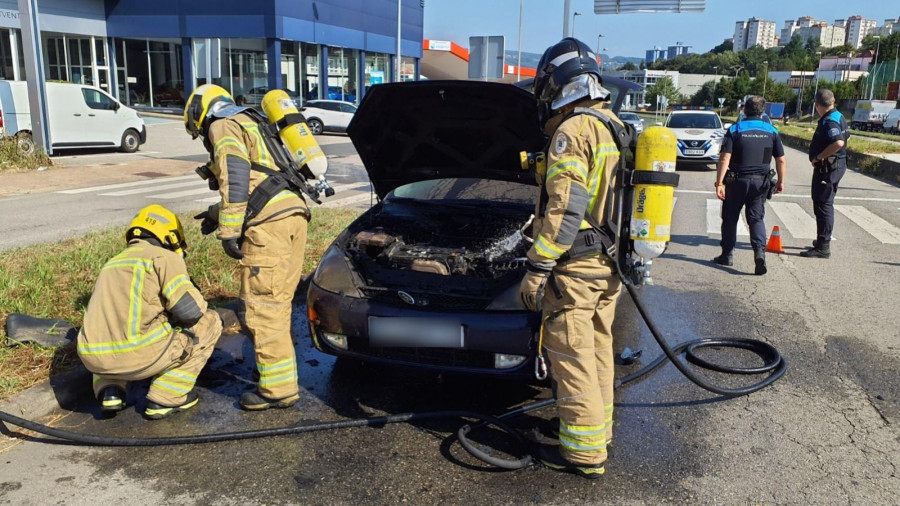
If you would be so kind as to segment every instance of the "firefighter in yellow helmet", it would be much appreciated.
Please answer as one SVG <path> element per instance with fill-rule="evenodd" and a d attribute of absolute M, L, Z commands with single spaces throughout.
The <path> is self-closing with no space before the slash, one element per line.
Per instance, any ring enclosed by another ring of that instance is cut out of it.
<path fill-rule="evenodd" d="M 245 306 L 245 322 L 251 333 L 256 352 L 256 363 L 260 378 L 258 392 L 243 392 L 239 404 L 248 411 L 290 407 L 300 399 L 296 358 L 291 331 L 291 302 L 300 280 L 310 213 L 304 199 L 295 191 L 284 189 L 263 199 L 255 198 L 262 193 L 257 191 L 267 178 L 279 177 L 280 172 L 264 134 L 248 108 L 237 106 L 228 92 L 219 86 L 206 84 L 197 88 L 188 99 L 184 114 L 185 128 L 193 138 L 201 137 L 212 158 L 204 173 L 212 188 L 219 191 L 222 201 L 200 215 L 204 234 L 216 231 L 226 253 L 240 262 L 240 296 Z"/>
<path fill-rule="evenodd" d="M 541 197 L 536 207 L 533 245 L 527 253 L 527 272 L 519 289 L 523 305 L 534 311 L 542 311 L 542 345 L 550 364 L 551 379 L 559 414 L 558 445 L 540 446 L 537 457 L 547 467 L 591 478 L 602 476 L 607 455 L 606 447 L 612 436 L 613 386 L 612 326 L 620 285 L 611 260 L 601 246 L 609 241 L 604 212 L 612 177 L 620 156 L 611 128 L 621 124 L 612 112 L 603 106 L 610 93 L 602 87 L 596 57 L 584 43 L 573 38 L 567 38 L 547 49 L 540 61 L 534 83 L 534 90 L 544 131 L 549 137 L 546 160 L 546 172 L 537 174 Z"/>
<path fill-rule="evenodd" d="M 127 247 L 102 267 L 84 317 L 83 325 L 77 337 L 77 352 L 87 369 L 93 373 L 93 388 L 104 412 L 111 413 L 124 409 L 128 382 L 153 377 L 147 396 L 146 417 L 158 419 L 194 406 L 200 401 L 194 387 L 197 376 L 209 358 L 222 330 L 221 317 L 209 307 L 189 278 L 183 256 L 187 247 L 180 221 L 170 210 L 158 205 L 152 205 L 140 210 L 129 226 L 125 236 Z"/>

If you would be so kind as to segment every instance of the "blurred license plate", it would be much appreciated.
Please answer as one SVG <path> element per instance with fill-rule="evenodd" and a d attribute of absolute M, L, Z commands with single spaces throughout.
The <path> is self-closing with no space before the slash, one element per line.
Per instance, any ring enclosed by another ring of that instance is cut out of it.
<path fill-rule="evenodd" d="M 385 317 L 369 317 L 368 321 L 370 346 L 387 347 L 462 348 L 464 344 L 464 334 L 462 326 L 458 321 L 427 318 Z"/>
<path fill-rule="evenodd" d="M 686 155 L 699 155 L 701 156 L 705 154 L 705 150 L 699 149 L 686 149 L 685 152 Z"/>

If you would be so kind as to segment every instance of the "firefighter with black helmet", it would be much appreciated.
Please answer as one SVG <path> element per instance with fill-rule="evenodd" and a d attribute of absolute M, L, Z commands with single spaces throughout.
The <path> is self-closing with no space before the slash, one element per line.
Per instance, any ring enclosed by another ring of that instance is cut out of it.
<path fill-rule="evenodd" d="M 159 419 L 194 406 L 200 400 L 193 388 L 198 374 L 209 358 L 222 330 L 221 318 L 208 305 L 189 278 L 183 255 L 187 247 L 180 221 L 170 210 L 158 205 L 152 205 L 140 210 L 125 233 L 127 248 L 107 262 L 100 271 L 77 338 L 77 352 L 87 369 L 93 373 L 93 388 L 104 412 L 113 413 L 124 409 L 128 382 L 151 378 L 145 414 L 149 419 Z"/>
<path fill-rule="evenodd" d="M 194 138 L 200 137 L 211 156 L 210 163 L 199 171 L 221 195 L 221 202 L 200 215 L 204 232 L 216 231 L 226 253 L 240 262 L 241 295 L 245 308 L 245 321 L 254 343 L 259 377 L 258 392 L 248 391 L 241 395 L 239 405 L 246 410 L 292 407 L 299 399 L 297 363 L 291 330 L 292 300 L 301 276 L 310 212 L 303 197 L 294 189 L 285 185 L 277 186 L 269 194 L 264 191 L 274 181 L 279 181 L 284 174 L 276 162 L 281 146 L 272 144 L 256 112 L 236 104 L 230 94 L 219 86 L 207 84 L 196 88 L 187 101 L 184 113 L 185 129 Z"/>
<path fill-rule="evenodd" d="M 620 154 L 612 128 L 622 123 L 606 106 L 610 93 L 603 87 L 596 56 L 582 41 L 567 37 L 546 50 L 538 65 L 533 91 L 538 103 L 539 119 L 549 139 L 545 171 L 537 170 L 537 181 L 541 189 L 533 229 L 533 245 L 528 252 L 527 273 L 520 287 L 520 295 L 525 308 L 542 312 L 541 345 L 549 360 L 553 387 L 559 414 L 559 446 L 545 444 L 539 448 L 537 457 L 547 467 L 591 478 L 602 476 L 607 455 L 606 447 L 612 437 L 613 395 L 613 362 L 612 327 L 620 284 L 613 261 L 606 253 L 603 237 L 607 232 L 604 210 Z"/>

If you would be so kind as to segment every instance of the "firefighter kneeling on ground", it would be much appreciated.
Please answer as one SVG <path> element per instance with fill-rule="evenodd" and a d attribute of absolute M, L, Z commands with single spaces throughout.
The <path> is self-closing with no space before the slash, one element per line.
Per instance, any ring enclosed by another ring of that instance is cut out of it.
<path fill-rule="evenodd" d="M 131 223 L 125 235 L 127 248 L 104 265 L 99 274 L 77 340 L 77 352 L 87 369 L 93 373 L 93 388 L 104 412 L 113 413 L 124 409 L 128 382 L 152 378 L 147 398 L 145 417 L 159 419 L 194 406 L 200 399 L 193 389 L 197 376 L 209 358 L 222 331 L 222 322 L 217 312 L 207 309 L 207 303 L 189 278 L 183 257 L 187 247 L 181 224 L 172 212 L 159 205 L 152 205 L 141 210 Z"/>
<path fill-rule="evenodd" d="M 554 394 L 557 400 L 559 445 L 541 445 L 537 457 L 546 467 L 597 479 L 604 471 L 608 444 L 612 437 L 613 379 L 612 327 L 620 285 L 613 262 L 601 247 L 600 235 L 609 238 L 604 215 L 610 184 L 620 157 L 611 129 L 622 124 L 604 105 L 610 94 L 603 88 L 596 57 L 584 43 L 573 38 L 567 38 L 546 50 L 539 63 L 533 89 L 544 130 L 549 136 L 545 173 L 536 173 L 541 195 L 535 214 L 533 245 L 528 252 L 527 273 L 520 286 L 520 294 L 525 308 L 542 312 L 541 344 L 550 362 Z"/>
<path fill-rule="evenodd" d="M 299 400 L 298 372 L 291 330 L 291 302 L 300 280 L 310 213 L 304 200 L 297 192 L 287 188 L 258 199 L 268 186 L 263 184 L 268 178 L 270 184 L 282 175 L 260 126 L 258 114 L 246 107 L 237 106 L 228 92 L 219 86 L 206 84 L 197 88 L 188 99 L 184 114 L 185 129 L 194 138 L 201 137 L 211 158 L 202 175 L 221 196 L 221 201 L 197 217 L 203 219 L 202 231 L 206 234 L 216 231 L 226 254 L 240 261 L 240 295 L 245 307 L 245 321 L 254 342 L 259 379 L 258 392 L 244 392 L 239 399 L 240 406 L 248 411 L 290 407 Z"/>

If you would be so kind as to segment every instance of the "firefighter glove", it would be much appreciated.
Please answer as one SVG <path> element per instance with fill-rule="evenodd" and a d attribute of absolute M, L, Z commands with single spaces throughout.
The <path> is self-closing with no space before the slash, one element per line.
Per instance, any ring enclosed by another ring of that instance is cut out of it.
<path fill-rule="evenodd" d="M 222 245 L 224 250 L 226 254 L 232 258 L 239 260 L 243 258 L 243 254 L 238 243 L 240 241 L 236 238 L 232 239 L 226 239 L 222 240 Z"/>
<path fill-rule="evenodd" d="M 555 264 L 555 261 L 541 262 L 534 262 L 530 260 L 526 263 L 527 271 L 525 276 L 521 282 L 519 292 L 522 303 L 525 308 L 532 311 L 541 311 L 541 300 L 543 296 L 544 289 Z"/>
<path fill-rule="evenodd" d="M 218 222 L 210 211 L 214 206 L 210 206 L 210 209 L 194 216 L 194 219 L 202 220 L 201 225 L 201 233 L 204 235 L 208 235 L 211 233 L 216 231 L 218 227 Z"/>

